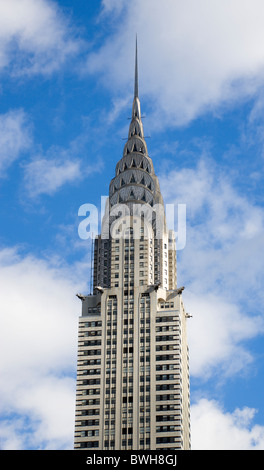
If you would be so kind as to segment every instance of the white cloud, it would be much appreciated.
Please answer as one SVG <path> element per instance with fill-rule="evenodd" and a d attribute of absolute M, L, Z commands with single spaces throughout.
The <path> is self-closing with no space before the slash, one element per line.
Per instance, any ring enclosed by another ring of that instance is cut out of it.
<path fill-rule="evenodd" d="M 70 183 L 75 184 L 94 173 L 101 171 L 103 164 L 100 158 L 92 164 L 83 163 L 77 156 L 80 152 L 80 148 L 78 149 L 74 142 L 69 149 L 65 149 L 54 147 L 48 150 L 46 156 L 37 156 L 33 160 L 23 164 L 24 173 L 23 190 L 29 198 L 36 198 L 42 194 L 52 195 L 66 184 Z"/>
<path fill-rule="evenodd" d="M 243 311 L 237 304 L 235 297 L 233 302 L 225 299 L 225 295 L 219 295 L 208 292 L 201 294 L 193 289 L 192 286 L 187 285 L 186 288 L 192 292 L 186 292 L 184 298 L 187 309 L 194 317 L 188 322 L 188 338 L 190 350 L 190 369 L 192 376 L 199 377 L 203 380 L 205 380 L 212 375 L 222 379 L 228 376 L 233 376 L 237 373 L 246 372 L 249 365 L 253 362 L 254 358 L 250 350 L 246 345 L 246 341 L 264 332 L 263 319 L 259 316 L 251 316 Z M 202 272 L 204 267 L 200 267 Z"/>
<path fill-rule="evenodd" d="M 116 15 L 120 14 L 123 9 L 125 5 L 124 2 L 123 2 L 119 0 L 102 0 L 102 15 L 107 15 L 111 14 L 112 15 Z"/>
<path fill-rule="evenodd" d="M 104 14 L 109 14 L 109 21 L 113 21 L 113 13 L 115 13 L 115 31 L 106 41 L 99 51 L 89 56 L 87 66 L 89 72 L 100 72 L 105 84 L 111 87 L 112 91 L 129 88 L 132 92 L 134 46 L 136 33 L 138 33 L 140 81 L 140 94 L 145 97 L 149 96 L 154 104 L 152 127 L 165 125 L 184 124 L 205 111 L 234 100 L 247 97 L 259 90 L 263 82 L 264 62 L 264 53 L 262 45 L 264 40 L 263 22 L 264 6 L 261 0 L 232 1 L 210 2 L 206 0 L 188 0 L 184 2 L 177 0 L 166 0 L 166 5 L 158 0 L 136 0 L 128 4 L 124 1 L 117 2 L 113 0 L 104 0 Z M 122 12 L 122 21 L 118 22 L 116 15 Z"/>
<path fill-rule="evenodd" d="M 2 449 L 19 448 L 52 448 L 57 449 L 72 448 L 73 444 L 75 372 L 77 353 L 77 339 L 78 317 L 80 313 L 80 304 L 74 293 L 87 288 L 78 275 L 80 267 L 76 266 L 71 270 L 57 264 L 52 260 L 42 260 L 30 255 L 21 256 L 14 248 L 0 250 L 0 280 L 1 290 L 0 294 L 1 314 L 0 341 L 1 355 L 4 359 L 1 363 L 0 405 L 1 425 L 0 436 Z"/>
<path fill-rule="evenodd" d="M 264 426 L 254 425 L 252 422 L 257 410 L 246 407 L 242 409 L 237 409 L 232 413 L 225 412 L 218 402 L 205 399 L 201 399 L 198 403 L 194 404 L 191 409 L 192 429 L 191 428 L 192 440 L 192 450 L 264 450 Z"/>
<path fill-rule="evenodd" d="M 25 165 L 25 173 L 24 177 L 25 187 L 30 197 L 34 197 L 43 194 L 52 195 L 65 184 L 71 182 L 77 182 L 82 176 L 79 161 L 73 161 L 51 160 L 43 158 L 39 158 Z"/>
<path fill-rule="evenodd" d="M 243 299 L 247 294 L 245 290 L 247 288 L 259 291 L 261 286 L 258 281 L 258 276 L 262 274 L 262 269 L 258 254 L 263 244 L 264 212 L 262 208 L 249 200 L 241 191 L 236 189 L 226 170 L 222 169 L 210 158 L 206 158 L 202 155 L 195 168 L 184 168 L 178 171 L 172 171 L 168 174 L 161 174 L 160 181 L 165 202 L 185 203 L 187 207 L 187 243 L 182 255 L 184 269 L 190 267 L 189 273 L 192 283 L 197 282 L 197 286 L 202 293 L 218 283 L 218 293 L 224 288 L 225 294 L 229 293 L 230 298 Z M 203 276 L 203 281 L 200 280 L 201 269 Z"/>
<path fill-rule="evenodd" d="M 85 178 L 93 174 L 102 170 L 103 166 L 103 162 L 99 155 L 99 150 L 94 148 L 91 144 L 91 138 L 90 140 L 91 131 L 87 132 L 88 125 L 85 121 L 85 130 L 79 134 L 76 138 L 71 141 L 67 147 L 62 147 L 54 145 L 47 149 L 46 153 L 35 154 L 31 161 L 24 162 L 22 166 L 24 171 L 23 186 L 22 192 L 24 196 L 35 199 L 42 194 L 52 195 L 66 184 L 76 184 Z M 84 161 L 82 155 L 93 154 L 97 152 L 97 158 L 92 161 L 92 159 Z"/>
<path fill-rule="evenodd" d="M 29 148 L 31 144 L 31 128 L 28 118 L 23 110 L 12 110 L 4 114 L 0 115 L 0 177 L 5 176 L 7 168 L 16 160 L 21 156 L 23 152 Z"/>
<path fill-rule="evenodd" d="M 260 255 L 264 249 L 263 231 L 264 227 L 264 210 L 251 202 L 235 188 L 229 176 L 208 158 L 202 156 L 194 168 L 187 168 L 160 175 L 161 189 L 166 203 L 183 203 L 187 204 L 187 239 L 186 246 L 178 255 L 178 270 L 179 284 L 186 286 L 184 297 L 187 310 L 194 316 L 188 323 L 188 332 L 190 348 L 190 370 L 193 375 L 205 379 L 215 374 L 223 377 L 247 370 L 247 366 L 255 359 L 246 342 L 264 332 L 263 264 Z"/>
<path fill-rule="evenodd" d="M 0 70 L 10 66 L 13 75 L 42 73 L 48 74 L 59 68 L 66 58 L 77 52 L 79 47 L 78 41 L 74 37 L 73 32 L 56 3 L 48 0 L 0 0 Z"/>
<path fill-rule="evenodd" d="M 37 370 L 32 370 L 32 377 L 25 376 L 25 382 L 13 381 L 16 388 L 12 393 L 9 401 L 4 398 L 2 410 L 4 406 L 9 407 L 3 411 L 3 420 L 0 419 L 0 435 L 1 449 L 8 450 L 41 449 L 56 449 L 60 450 L 73 448 L 74 411 L 75 397 L 75 379 L 72 377 L 59 377 L 55 377 L 55 373 L 48 375 L 42 374 L 38 374 Z M 26 364 L 22 368 L 25 373 Z M 15 372 L 15 368 L 11 369 Z"/>

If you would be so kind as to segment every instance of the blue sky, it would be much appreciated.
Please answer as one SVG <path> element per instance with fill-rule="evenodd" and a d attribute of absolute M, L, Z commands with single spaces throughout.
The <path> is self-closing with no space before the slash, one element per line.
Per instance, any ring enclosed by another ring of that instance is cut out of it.
<path fill-rule="evenodd" d="M 178 283 L 185 286 L 184 297 L 186 308 L 193 316 L 188 325 L 190 352 L 192 448 L 197 449 L 264 449 L 263 364 L 264 300 L 263 290 L 264 216 L 263 178 L 264 146 L 264 6 L 262 0 L 225 0 L 210 2 L 203 0 L 133 0 L 74 0 L 0 0 L 0 221 L 0 342 L 1 346 L 0 419 L 0 449 L 69 449 L 73 447 L 77 329 L 80 304 L 74 293 L 89 291 L 90 243 L 78 237 L 78 208 L 85 203 L 100 205 L 101 195 L 105 196 L 117 162 L 121 158 L 128 127 L 133 95 L 135 37 L 137 32 L 139 52 L 139 91 L 149 154 L 152 158 L 166 203 L 187 204 L 187 239 L 185 248 L 178 253 Z"/>

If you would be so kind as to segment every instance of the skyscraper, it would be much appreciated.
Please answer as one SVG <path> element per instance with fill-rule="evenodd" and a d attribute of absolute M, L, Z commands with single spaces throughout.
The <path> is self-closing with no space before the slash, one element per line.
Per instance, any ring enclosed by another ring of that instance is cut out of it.
<path fill-rule="evenodd" d="M 75 449 L 112 450 L 138 450 L 153 449 L 173 450 L 190 448 L 189 381 L 189 366 L 186 330 L 186 315 L 182 299 L 182 288 L 177 289 L 175 233 L 167 229 L 163 199 L 144 136 L 138 92 L 138 64 L 136 48 L 134 96 L 130 126 L 122 157 L 116 166 L 115 175 L 110 184 L 108 201 L 102 223 L 101 234 L 95 238 L 93 265 L 93 294 L 82 297 L 82 313 L 79 319 L 75 434 Z"/>

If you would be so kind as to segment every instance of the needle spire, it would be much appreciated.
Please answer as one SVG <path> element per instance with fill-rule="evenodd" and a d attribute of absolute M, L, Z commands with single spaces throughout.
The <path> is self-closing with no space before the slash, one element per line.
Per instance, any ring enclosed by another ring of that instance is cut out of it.
<path fill-rule="evenodd" d="M 134 98 L 138 97 L 138 62 L 137 45 L 137 35 L 136 37 L 136 44 L 135 61 L 135 74 L 134 91 Z"/>

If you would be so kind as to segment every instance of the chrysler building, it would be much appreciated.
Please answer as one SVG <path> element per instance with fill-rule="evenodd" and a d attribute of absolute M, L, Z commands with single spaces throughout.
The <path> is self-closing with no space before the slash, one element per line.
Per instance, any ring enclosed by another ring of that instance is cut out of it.
<path fill-rule="evenodd" d="M 114 176 L 110 183 L 108 199 L 100 233 L 94 241 L 93 262 L 93 293 L 82 297 L 82 311 L 79 321 L 75 427 L 75 449 L 105 450 L 190 450 L 190 411 L 189 364 L 186 325 L 186 314 L 182 298 L 182 288 L 177 287 L 175 232 L 167 228 L 163 199 L 144 136 L 138 89 L 138 62 L 136 49 L 134 95 L 131 120 L 122 158 L 117 162 Z"/>

